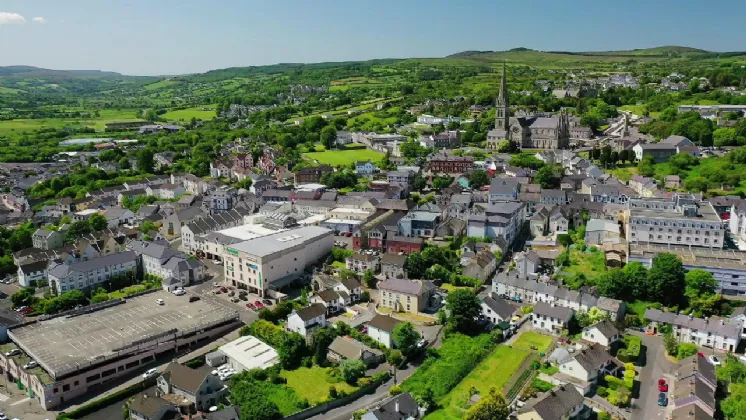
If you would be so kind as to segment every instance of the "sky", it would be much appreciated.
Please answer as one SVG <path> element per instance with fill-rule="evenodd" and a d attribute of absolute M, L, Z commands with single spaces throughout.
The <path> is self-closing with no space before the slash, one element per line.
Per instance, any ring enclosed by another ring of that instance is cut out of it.
<path fill-rule="evenodd" d="M 746 1 L 712 0 L 705 5 L 694 1 L 652 0 L 601 1 L 595 0 L 522 0 L 518 1 L 494 0 L 189 0 L 0 0 L 0 66 L 27 65 L 55 69 L 109 70 L 131 75 L 173 75 L 202 72 L 220 68 L 281 63 L 363 60 L 379 58 L 440 57 L 466 50 L 504 50 L 519 47 L 548 51 L 596 51 L 643 48 L 667 45 L 681 45 L 716 51 L 746 51 Z"/>

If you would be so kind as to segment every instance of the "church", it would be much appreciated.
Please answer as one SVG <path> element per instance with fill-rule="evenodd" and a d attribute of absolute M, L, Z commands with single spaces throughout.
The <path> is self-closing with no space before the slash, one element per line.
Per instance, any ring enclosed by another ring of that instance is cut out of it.
<path fill-rule="evenodd" d="M 496 113 L 495 128 L 489 131 L 487 137 L 487 150 L 497 150 L 500 141 L 507 139 L 518 143 L 521 148 L 540 149 L 569 149 L 570 125 L 569 115 L 563 111 L 558 115 L 550 117 L 534 115 L 510 116 L 510 106 L 507 85 L 505 65 L 503 63 L 503 70 L 500 89 L 496 102 Z"/>

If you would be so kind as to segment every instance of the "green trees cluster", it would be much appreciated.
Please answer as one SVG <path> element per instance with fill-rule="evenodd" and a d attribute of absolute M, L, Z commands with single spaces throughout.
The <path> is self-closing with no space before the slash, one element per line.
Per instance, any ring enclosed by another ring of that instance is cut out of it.
<path fill-rule="evenodd" d="M 357 175 L 353 172 L 347 170 L 343 171 L 330 172 L 326 174 L 321 178 L 320 182 L 323 184 L 333 188 L 348 188 L 353 187 L 357 184 L 358 180 Z"/>
<path fill-rule="evenodd" d="M 713 146 L 713 133 L 715 129 L 715 125 L 712 120 L 704 118 L 697 112 L 689 112 L 679 113 L 674 105 L 664 110 L 659 119 L 648 122 L 644 124 L 640 127 L 640 132 L 650 134 L 659 139 L 665 138 L 671 135 L 680 135 L 688 138 L 700 146 Z"/>
<path fill-rule="evenodd" d="M 10 274 L 17 271 L 13 257 L 13 253 L 32 246 L 32 237 L 37 228 L 31 222 L 27 222 L 14 229 L 9 229 L 4 226 L 0 226 L 0 275 Z"/>
<path fill-rule="evenodd" d="M 717 380 L 727 384 L 725 388 L 729 391 L 729 395 L 719 404 L 725 418 L 732 420 L 746 420 L 746 366 L 733 356 L 728 356 L 723 364 L 716 368 Z"/>
<path fill-rule="evenodd" d="M 523 152 L 513 156 L 509 162 L 510 165 L 519 167 L 524 168 L 535 169 L 539 169 L 544 166 L 544 162 L 535 157 L 533 154 Z"/>
<path fill-rule="evenodd" d="M 302 359 L 305 355 L 307 351 L 305 341 L 300 334 L 286 331 L 280 327 L 265 320 L 258 320 L 245 329 L 242 335 L 253 335 L 273 347 L 278 353 L 281 364 L 283 368 L 293 368 L 299 366 Z"/>
<path fill-rule="evenodd" d="M 478 325 L 476 321 L 481 312 L 481 304 L 479 299 L 473 291 L 460 289 L 448 294 L 446 301 L 446 309 L 448 314 L 447 321 L 446 333 L 452 333 L 473 334 L 479 330 Z"/>

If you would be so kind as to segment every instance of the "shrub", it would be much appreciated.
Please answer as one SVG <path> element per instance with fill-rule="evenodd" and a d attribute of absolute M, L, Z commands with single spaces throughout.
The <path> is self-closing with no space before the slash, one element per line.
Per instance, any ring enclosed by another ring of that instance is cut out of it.
<path fill-rule="evenodd" d="M 332 399 L 332 400 L 337 398 L 338 394 L 337 390 L 334 386 L 330 386 L 329 389 L 329 398 Z"/>
<path fill-rule="evenodd" d="M 606 398 L 609 394 L 608 389 L 605 387 L 598 387 L 596 391 L 597 395 L 598 395 L 603 398 Z"/>
<path fill-rule="evenodd" d="M 619 350 L 617 354 L 617 358 L 624 363 L 634 363 L 638 361 L 640 354 L 642 341 L 640 337 L 629 335 L 624 335 L 623 340 L 624 348 Z"/>
<path fill-rule="evenodd" d="M 392 386 L 389 390 L 389 395 L 394 396 L 402 393 L 400 386 L 396 385 L 398 386 Z"/>
<path fill-rule="evenodd" d="M 684 359 L 691 356 L 695 355 L 698 351 L 696 345 L 693 343 L 682 343 L 677 346 L 677 359 Z"/>

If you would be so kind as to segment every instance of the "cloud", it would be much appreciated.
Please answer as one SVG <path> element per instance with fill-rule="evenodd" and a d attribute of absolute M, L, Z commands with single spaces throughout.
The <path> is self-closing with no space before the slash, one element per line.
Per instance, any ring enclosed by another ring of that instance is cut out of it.
<path fill-rule="evenodd" d="M 43 17 L 33 17 L 32 20 L 32 22 L 40 24 L 44 24 L 47 23 L 47 19 Z"/>
<path fill-rule="evenodd" d="M 7 24 L 21 24 L 26 22 L 26 19 L 21 15 L 16 13 L 4 12 L 0 12 L 0 25 Z"/>

